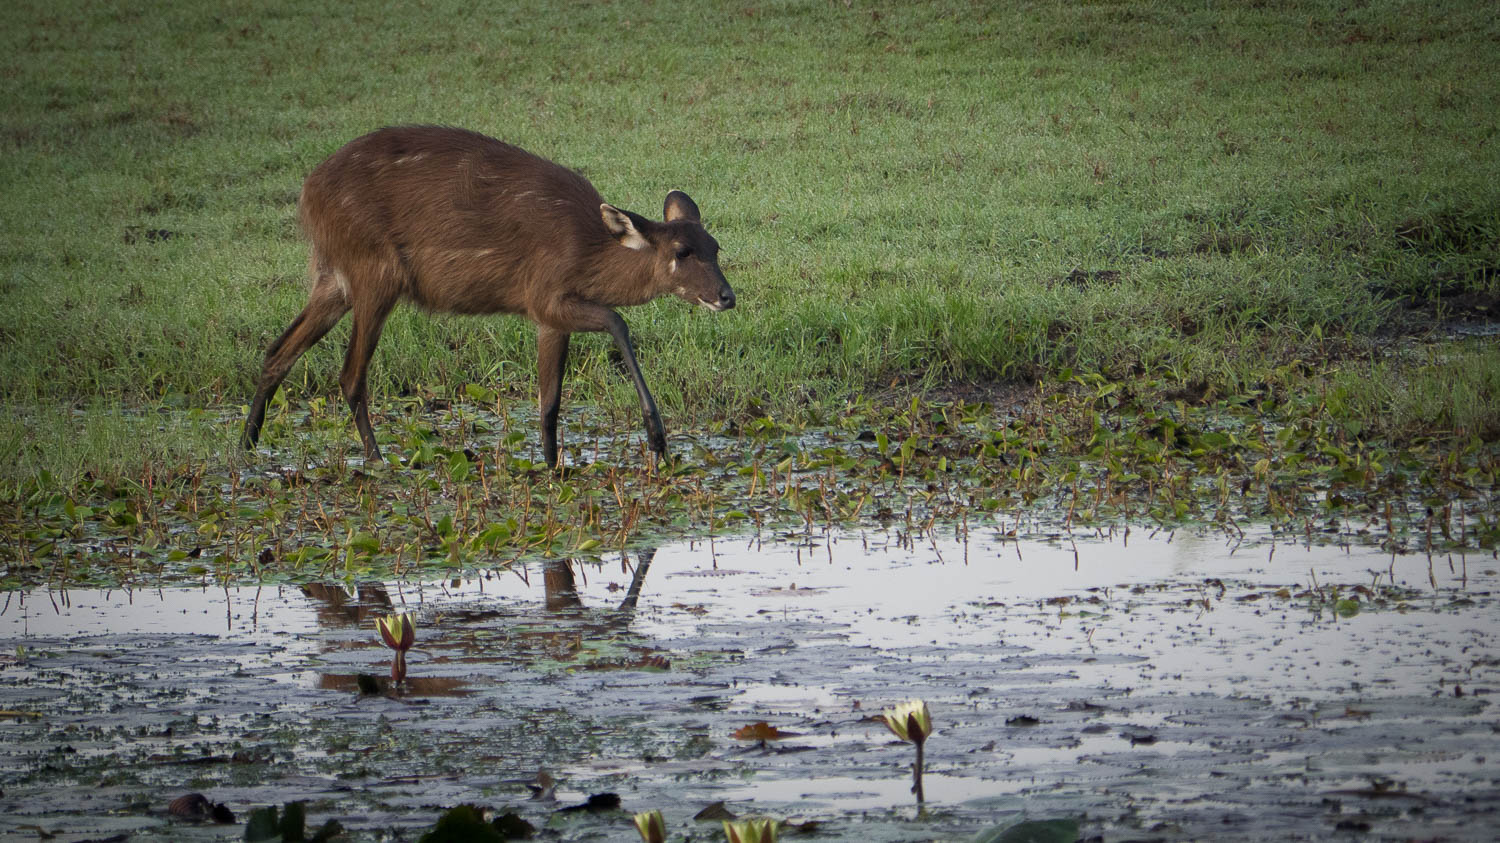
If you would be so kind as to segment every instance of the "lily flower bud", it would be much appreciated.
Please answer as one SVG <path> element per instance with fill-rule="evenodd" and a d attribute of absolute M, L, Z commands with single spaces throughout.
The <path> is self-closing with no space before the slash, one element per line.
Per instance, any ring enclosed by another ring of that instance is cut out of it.
<path fill-rule="evenodd" d="M 665 843 L 665 828 L 663 815 L 658 809 L 635 814 L 633 818 L 637 829 L 641 836 L 644 843 Z"/>
<path fill-rule="evenodd" d="M 899 739 L 921 745 L 932 732 L 931 716 L 925 700 L 912 700 L 882 711 L 882 716 L 886 725 Z"/>

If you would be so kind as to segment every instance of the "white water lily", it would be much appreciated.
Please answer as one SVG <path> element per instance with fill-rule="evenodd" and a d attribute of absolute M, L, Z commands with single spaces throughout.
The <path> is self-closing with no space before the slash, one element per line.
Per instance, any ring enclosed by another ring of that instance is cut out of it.
<path fill-rule="evenodd" d="M 932 732 L 931 716 L 925 700 L 912 700 L 884 710 L 882 716 L 887 726 L 899 739 L 921 745 Z"/>
<path fill-rule="evenodd" d="M 927 738 L 933 731 L 930 712 L 924 700 L 911 700 L 882 711 L 882 718 L 886 726 L 900 739 L 915 744 L 916 757 L 913 767 L 913 791 L 919 804 L 925 802 L 925 796 L 922 779 L 924 760 L 924 745 Z"/>

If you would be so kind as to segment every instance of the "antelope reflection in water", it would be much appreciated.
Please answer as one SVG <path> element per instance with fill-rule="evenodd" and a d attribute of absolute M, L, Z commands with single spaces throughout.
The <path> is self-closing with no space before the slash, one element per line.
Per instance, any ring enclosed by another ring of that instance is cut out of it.
<path fill-rule="evenodd" d="M 533 625 L 530 614 L 513 608 L 480 608 L 455 604 L 419 620 L 412 669 L 400 687 L 407 696 L 459 696 L 471 693 L 465 677 L 426 674 L 422 669 L 440 664 L 514 662 L 530 665 L 540 661 L 570 662 L 586 649 L 589 639 L 617 640 L 627 633 L 656 549 L 636 551 L 633 565 L 628 555 L 622 555 L 622 568 L 631 574 L 631 581 L 619 606 L 590 609 L 583 601 L 578 584 L 580 570 L 586 578 L 588 567 L 603 568 L 600 563 L 569 559 L 553 559 L 542 562 L 543 612 L 563 624 Z M 353 594 L 337 583 L 309 583 L 300 590 L 313 601 L 319 624 L 332 629 L 357 628 L 370 635 L 329 644 L 328 651 L 380 646 L 373 622 L 398 608 L 386 584 L 358 584 Z M 359 691 L 359 676 L 355 673 L 320 673 L 316 688 L 351 693 Z M 593 668 L 662 667 L 667 662 L 644 647 L 629 647 L 643 657 L 627 664 L 593 664 Z M 525 568 L 515 571 L 524 583 L 531 583 Z M 454 579 L 451 585 L 456 589 L 462 581 Z M 487 635 L 485 631 L 500 631 L 501 635 Z"/>

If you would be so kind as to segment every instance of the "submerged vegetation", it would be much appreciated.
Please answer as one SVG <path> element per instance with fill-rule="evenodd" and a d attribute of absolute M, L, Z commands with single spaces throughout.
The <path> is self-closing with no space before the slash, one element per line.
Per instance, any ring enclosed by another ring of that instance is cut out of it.
<path fill-rule="evenodd" d="M 1141 3 L 1017 8 L 959 2 L 783 4 L 514 4 L 488 9 L 444 1 L 372 15 L 273 1 L 242 8 L 13 3 L 0 12 L 5 115 L 0 126 L 0 449 L 0 583 L 187 577 L 302 577 L 498 564 L 530 554 L 591 554 L 653 536 L 880 522 L 920 530 L 1204 521 L 1234 532 L 1251 519 L 1316 536 L 1361 537 L 1399 548 L 1496 547 L 1494 480 L 1500 424 L 1500 344 L 1493 340 L 1500 268 L 1500 72 L 1489 59 L 1500 28 L 1488 5 L 1293 2 L 1212 10 Z M 300 180 L 339 145 L 377 125 L 463 124 L 582 170 L 612 204 L 649 212 L 673 186 L 698 196 L 742 304 L 719 319 L 664 301 L 624 313 L 673 438 L 674 459 L 649 467 L 629 431 L 634 397 L 600 337 L 578 337 L 568 389 L 573 469 L 560 479 L 543 471 L 521 415 L 534 405 L 535 334 L 523 319 L 433 317 L 400 307 L 390 321 L 370 376 L 377 432 L 398 458 L 377 467 L 349 461 L 352 432 L 336 381 L 347 324 L 307 355 L 284 385 L 259 453 L 243 458 L 232 445 L 262 352 L 303 304 L 305 251 L 294 218 Z"/>

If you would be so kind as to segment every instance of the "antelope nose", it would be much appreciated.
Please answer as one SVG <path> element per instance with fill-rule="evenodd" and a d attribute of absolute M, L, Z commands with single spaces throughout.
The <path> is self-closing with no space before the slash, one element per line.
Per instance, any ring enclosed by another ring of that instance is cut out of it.
<path fill-rule="evenodd" d="M 716 306 L 716 310 L 725 310 L 733 308 L 736 302 L 735 295 L 731 288 L 725 287 L 720 296 Z"/>

